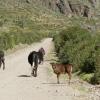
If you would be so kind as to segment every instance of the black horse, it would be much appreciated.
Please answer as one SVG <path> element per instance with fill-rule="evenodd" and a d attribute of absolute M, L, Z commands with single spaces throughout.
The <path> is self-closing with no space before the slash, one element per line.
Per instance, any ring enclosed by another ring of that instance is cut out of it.
<path fill-rule="evenodd" d="M 39 56 L 38 57 L 38 52 L 34 51 L 30 52 L 30 53 L 28 57 L 28 61 L 32 68 L 32 74 L 31 72 L 32 76 L 36 77 L 37 75 L 38 62 Z M 34 63 L 34 68 L 33 65 L 33 61 Z"/>
<path fill-rule="evenodd" d="M 29 56 L 28 57 L 28 61 L 32 68 L 32 74 L 31 72 L 32 76 L 36 77 L 37 76 L 37 72 L 38 64 L 41 64 L 39 63 L 43 62 L 44 51 L 41 49 L 40 48 L 38 52 L 34 51 L 30 52 Z M 34 66 L 33 68 L 33 64 L 34 62 Z"/>
<path fill-rule="evenodd" d="M 3 71 L 5 68 L 5 63 L 4 52 L 2 51 L 0 51 L 0 69 L 2 64 L 3 64 Z"/>

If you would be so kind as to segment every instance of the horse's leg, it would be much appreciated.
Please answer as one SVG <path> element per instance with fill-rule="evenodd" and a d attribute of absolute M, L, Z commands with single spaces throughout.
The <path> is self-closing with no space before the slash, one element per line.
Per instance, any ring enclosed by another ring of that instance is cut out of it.
<path fill-rule="evenodd" d="M 39 64 L 41 64 L 41 59 L 39 59 Z"/>
<path fill-rule="evenodd" d="M 68 73 L 69 79 L 69 84 L 70 86 L 71 74 L 72 73 Z"/>
<path fill-rule="evenodd" d="M 43 64 L 44 58 L 42 56 L 41 62 L 42 60 L 42 64 Z"/>
<path fill-rule="evenodd" d="M 34 64 L 35 71 L 34 69 L 35 73 L 34 76 L 36 77 L 37 76 L 37 72 L 38 62 L 39 59 L 37 54 L 35 57 Z"/>
<path fill-rule="evenodd" d="M 33 62 L 31 64 L 31 75 L 34 76 L 34 73 Z"/>
<path fill-rule="evenodd" d="M 42 61 L 43 62 L 43 57 L 42 53 L 39 53 L 39 63 L 40 65 Z M 42 63 L 42 64 L 43 64 L 44 63 Z"/>
<path fill-rule="evenodd" d="M 32 68 L 32 70 L 31 75 L 34 76 L 34 68 Z"/>
<path fill-rule="evenodd" d="M 35 72 L 35 78 L 37 75 L 37 67 L 36 65 Z"/>
<path fill-rule="evenodd" d="M 38 65 L 36 68 L 36 77 L 37 75 L 37 69 Z"/>
<path fill-rule="evenodd" d="M 5 68 L 5 63 L 4 59 L 2 59 L 3 67 L 3 71 Z"/>
<path fill-rule="evenodd" d="M 42 61 L 42 57 L 40 57 L 39 59 L 39 63 L 40 65 Z"/>
<path fill-rule="evenodd" d="M 1 67 L 2 61 L 0 59 L 0 69 Z"/>
<path fill-rule="evenodd" d="M 36 77 L 36 69 L 34 65 L 34 77 Z"/>
<path fill-rule="evenodd" d="M 36 68 L 33 68 L 32 72 L 32 76 L 36 77 Z"/>
<path fill-rule="evenodd" d="M 44 54 L 42 54 L 42 65 L 44 61 Z"/>
<path fill-rule="evenodd" d="M 59 85 L 60 81 L 59 83 L 59 78 L 60 74 L 57 74 L 57 82 Z"/>

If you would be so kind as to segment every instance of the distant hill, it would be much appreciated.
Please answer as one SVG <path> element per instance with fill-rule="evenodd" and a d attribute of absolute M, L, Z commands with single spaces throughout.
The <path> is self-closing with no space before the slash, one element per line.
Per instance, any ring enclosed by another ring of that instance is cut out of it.
<path fill-rule="evenodd" d="M 14 41 L 14 44 L 19 43 L 19 42 L 23 43 L 28 41 L 28 43 L 30 43 L 34 40 L 38 40 L 42 38 L 43 37 L 47 36 L 52 33 L 56 33 L 68 27 L 69 26 L 80 26 L 89 30 L 90 31 L 91 31 L 94 33 L 99 33 L 100 31 L 100 15 L 99 5 L 100 1 L 98 0 L 0 0 L 0 42 L 1 40 L 0 48 L 5 48 L 5 45 L 7 45 L 8 43 L 6 38 L 4 37 L 9 37 L 7 35 L 11 36 L 7 39 L 11 42 Z M 22 35 L 23 32 L 24 36 L 26 34 L 25 38 L 22 42 L 22 40 L 18 38 L 18 41 L 13 40 L 9 39 L 12 38 L 14 36 L 17 37 L 12 33 L 17 33 Z M 27 38 L 27 34 L 29 33 L 31 34 L 37 39 L 32 38 L 32 41 L 29 42 Z M 11 33 L 13 36 L 10 35 Z M 9 48 L 8 46 L 6 49 Z M 9 44 L 11 45 L 13 45 L 13 44 Z M 3 36 L 4 38 L 2 39 Z M 41 37 L 40 35 L 41 33 Z M 4 44 L 2 44 L 3 42 Z M 12 47 L 14 46 L 10 46 Z"/>
<path fill-rule="evenodd" d="M 14 27 L 16 23 L 17 24 L 21 23 L 20 26 L 23 24 L 22 27 L 26 27 L 28 24 L 28 23 L 33 21 L 33 22 L 36 27 L 38 23 L 38 25 L 46 26 L 46 30 L 48 25 L 50 29 L 50 27 L 55 28 L 57 25 L 59 29 L 59 26 L 65 25 L 64 23 L 66 19 L 71 18 L 75 16 L 84 17 L 86 17 L 90 19 L 95 16 L 97 16 L 97 23 L 98 21 L 99 13 L 100 1 L 98 0 L 0 0 L 0 26 L 7 26 L 9 23 L 9 26 L 8 27 L 13 26 L 10 24 L 13 24 Z M 22 21 L 22 23 L 21 22 L 18 22 L 18 20 Z M 6 29 L 7 30 L 9 28 L 6 28 Z"/>

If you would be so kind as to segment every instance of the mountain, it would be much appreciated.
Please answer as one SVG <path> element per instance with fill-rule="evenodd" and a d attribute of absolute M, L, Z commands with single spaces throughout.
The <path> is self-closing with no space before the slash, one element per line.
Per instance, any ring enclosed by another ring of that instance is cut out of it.
<path fill-rule="evenodd" d="M 100 5 L 100 1 L 98 0 L 0 0 L 0 12 L 2 17 L 6 15 L 7 16 L 12 16 L 9 18 L 13 17 L 18 20 L 21 19 L 21 20 L 27 18 L 25 17 L 29 17 L 29 21 L 31 18 L 31 20 L 35 20 L 37 25 L 37 21 L 41 23 L 42 21 L 44 25 L 44 19 L 46 23 L 47 20 L 49 20 L 48 24 L 52 23 L 53 24 L 54 22 L 54 26 L 59 23 L 58 27 L 59 25 L 63 26 L 61 24 L 65 22 L 65 19 L 76 17 L 76 16 L 82 18 L 82 17 L 84 18 L 85 17 L 89 19 L 90 21 L 92 18 L 92 21 L 96 21 L 97 19 L 97 23 L 99 19 L 99 15 L 100 9 L 99 11 Z M 1 22 L 0 22 L 1 24 L 3 23 Z M 22 18 L 23 17 L 25 18 Z"/>
<path fill-rule="evenodd" d="M 93 10 L 95 9 L 99 9 L 100 5 L 100 1 L 98 0 L 0 0 L 0 8 L 14 9 L 19 8 L 26 8 L 31 7 L 31 9 L 35 7 L 33 6 L 41 7 L 39 6 L 44 7 L 46 7 L 44 8 L 50 9 L 56 12 L 59 12 L 66 15 L 73 14 L 81 15 L 87 17 L 92 14 L 93 14 Z"/>
<path fill-rule="evenodd" d="M 3 31 L 7 32 L 13 29 L 11 28 L 14 27 L 20 28 L 24 31 L 32 31 L 33 28 L 36 31 L 46 32 L 50 32 L 53 30 L 59 30 L 64 28 L 65 27 L 73 24 L 74 25 L 79 25 L 93 31 L 94 31 L 96 27 L 96 31 L 100 30 L 99 29 L 100 21 L 99 22 L 100 16 L 100 9 L 99 11 L 100 5 L 100 1 L 98 0 L 0 0 L 0 33 Z"/>
<path fill-rule="evenodd" d="M 0 50 L 7 50 L 7 49 L 15 47 L 16 45 L 23 44 L 30 44 L 36 41 L 38 41 L 52 33 L 57 32 L 60 30 L 62 30 L 66 25 L 67 18 L 61 14 L 53 11 L 52 10 L 47 8 L 47 7 L 42 5 L 38 0 L 37 1 L 33 0 L 0 0 Z"/>

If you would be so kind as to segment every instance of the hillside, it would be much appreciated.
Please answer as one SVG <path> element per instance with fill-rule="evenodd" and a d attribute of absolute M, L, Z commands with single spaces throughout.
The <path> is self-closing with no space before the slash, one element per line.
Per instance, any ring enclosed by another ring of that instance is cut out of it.
<path fill-rule="evenodd" d="M 52 11 L 53 10 L 48 9 L 45 7 L 41 5 L 36 2 L 34 2 L 34 0 L 31 2 L 24 0 L 1 0 L 0 3 L 0 48 L 4 50 L 6 50 L 10 48 L 12 48 L 16 45 L 20 43 L 27 43 L 29 44 L 35 41 L 39 41 L 42 38 L 48 36 L 49 33 L 55 30 L 55 31 L 63 27 L 65 23 L 64 18 L 62 15 L 58 14 L 57 13 Z M 31 35 L 28 35 L 29 34 Z"/>
<path fill-rule="evenodd" d="M 40 28 L 42 32 L 42 30 L 48 31 L 57 28 L 63 28 L 61 27 L 69 24 L 69 22 L 68 23 L 68 24 L 64 22 L 71 21 L 70 22 L 76 21 L 75 25 L 77 22 L 77 18 L 75 19 L 74 17 L 76 16 L 81 18 L 78 18 L 78 19 L 82 25 L 81 21 L 85 21 L 82 23 L 87 24 L 86 26 L 86 28 L 89 23 L 92 30 L 94 28 L 93 24 L 95 24 L 97 27 L 98 29 L 99 13 L 99 0 L 36 0 L 38 1 L 34 0 L 0 0 L 0 29 L 1 33 L 4 29 L 4 31 L 8 31 L 11 30 L 12 25 L 13 27 L 18 26 L 18 27 L 26 29 L 28 32 L 30 29 L 30 28 L 34 27 L 35 31 Z M 87 17 L 88 18 L 88 22 L 85 18 L 83 17 Z"/>

